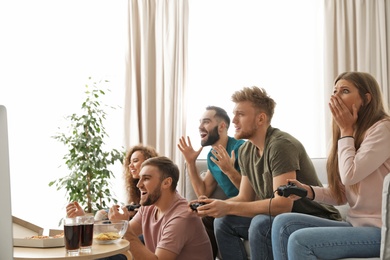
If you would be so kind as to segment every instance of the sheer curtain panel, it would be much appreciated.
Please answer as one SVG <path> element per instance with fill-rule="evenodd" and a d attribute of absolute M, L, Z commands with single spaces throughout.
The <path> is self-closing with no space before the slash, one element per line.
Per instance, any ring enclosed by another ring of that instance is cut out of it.
<path fill-rule="evenodd" d="M 384 100 L 384 104 L 388 107 L 390 97 L 389 86 L 389 47 L 390 13 L 389 0 L 325 0 L 324 10 L 325 14 L 325 36 L 324 51 L 325 55 L 324 60 L 325 100 L 328 101 L 333 89 L 333 82 L 336 76 L 342 72 L 347 71 L 362 71 L 370 73 L 376 78 L 382 89 Z M 330 113 L 327 109 L 326 119 L 330 122 Z M 330 140 L 330 128 L 326 135 L 328 140 Z"/>
<path fill-rule="evenodd" d="M 180 137 L 185 134 L 185 111 L 183 101 L 186 84 L 188 9 L 188 0 L 128 0 L 128 52 L 126 56 L 125 124 L 125 142 L 127 147 L 140 143 L 155 147 L 159 153 L 170 158 L 179 166 L 180 170 L 184 171 L 184 162 L 180 152 L 177 147 L 177 143 Z M 184 178 L 181 178 L 178 187 L 179 191 L 183 188 Z"/>

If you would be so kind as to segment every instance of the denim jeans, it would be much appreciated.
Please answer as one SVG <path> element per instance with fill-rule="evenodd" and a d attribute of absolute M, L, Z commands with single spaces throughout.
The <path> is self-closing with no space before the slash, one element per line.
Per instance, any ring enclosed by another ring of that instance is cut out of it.
<path fill-rule="evenodd" d="M 224 217 L 215 219 L 214 223 L 215 233 L 219 249 L 222 259 L 246 260 L 248 257 L 244 245 L 243 240 L 248 240 L 249 238 L 251 259 L 261 259 L 272 260 L 271 233 L 270 220 L 273 220 L 267 215 L 258 215 L 252 218 L 228 215 Z"/>
<path fill-rule="evenodd" d="M 213 259 L 217 259 L 216 258 L 218 255 L 218 248 L 214 232 L 214 222 L 215 218 L 214 217 L 206 216 L 204 217 L 202 217 L 202 221 L 207 233 L 211 243 L 213 254 Z"/>
<path fill-rule="evenodd" d="M 293 213 L 285 213 L 275 217 L 272 226 L 272 241 L 274 258 L 279 260 L 326 259 L 335 259 L 351 257 L 365 258 L 372 257 L 379 257 L 380 251 L 381 233 L 381 229 L 376 227 L 354 227 L 346 221 L 336 221 L 305 214 Z"/>

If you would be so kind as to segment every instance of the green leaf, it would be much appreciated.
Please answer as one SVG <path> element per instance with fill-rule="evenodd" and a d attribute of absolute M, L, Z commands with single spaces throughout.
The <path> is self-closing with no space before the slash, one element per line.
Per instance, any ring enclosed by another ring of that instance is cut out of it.
<path fill-rule="evenodd" d="M 50 182 L 49 186 L 55 185 L 58 190 L 66 190 L 66 204 L 70 201 L 78 201 L 88 214 L 108 206 L 108 203 L 117 201 L 110 193 L 110 179 L 115 176 L 109 167 L 117 163 L 122 163 L 125 153 L 124 147 L 122 150 L 112 149 L 106 150 L 104 140 L 109 137 L 104 127 L 105 123 L 106 113 L 104 109 L 108 107 L 115 109 L 114 107 L 105 105 L 99 99 L 103 97 L 107 92 L 102 89 L 108 81 L 103 81 L 93 82 L 91 77 L 89 77 L 89 83 L 85 85 L 85 99 L 81 105 L 81 111 L 64 118 L 70 122 L 64 131 L 64 129 L 58 128 L 59 133 L 51 137 L 60 142 L 66 147 L 68 151 L 62 158 L 69 171 L 68 175 Z"/>

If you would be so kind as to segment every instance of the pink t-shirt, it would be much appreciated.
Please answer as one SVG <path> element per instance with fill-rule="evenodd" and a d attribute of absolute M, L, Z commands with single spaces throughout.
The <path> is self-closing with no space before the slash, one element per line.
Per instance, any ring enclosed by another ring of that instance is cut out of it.
<path fill-rule="evenodd" d="M 164 216 L 157 220 L 155 218 L 157 209 L 154 205 L 141 207 L 132 220 L 141 223 L 145 245 L 150 251 L 155 252 L 157 248 L 162 248 L 178 254 L 177 259 L 187 260 L 196 259 L 213 259 L 211 244 L 202 222 L 200 218 L 195 213 L 188 211 L 188 201 L 176 193 L 174 201 L 170 209 L 166 212 Z"/>
<path fill-rule="evenodd" d="M 382 224 L 381 216 L 382 194 L 383 182 L 385 177 L 390 171 L 390 120 L 381 120 L 368 129 L 360 148 L 356 151 L 353 138 L 343 138 L 338 141 L 338 152 L 339 168 L 341 180 L 345 187 L 345 198 L 350 207 L 347 213 L 347 221 L 354 226 L 375 226 L 380 228 Z M 337 206 L 337 202 L 332 197 L 328 188 L 313 187 L 315 192 L 315 200 L 321 202 Z M 359 192 L 357 195 L 348 187 L 355 184 L 359 184 Z"/>

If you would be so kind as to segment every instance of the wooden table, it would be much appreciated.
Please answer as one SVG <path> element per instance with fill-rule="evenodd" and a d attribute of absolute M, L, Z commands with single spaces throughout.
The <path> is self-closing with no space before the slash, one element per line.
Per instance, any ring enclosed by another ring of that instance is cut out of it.
<path fill-rule="evenodd" d="M 100 258 L 107 257 L 119 254 L 125 254 L 129 248 L 129 242 L 123 239 L 118 242 L 113 244 L 103 245 L 98 244 L 94 243 L 92 246 L 92 253 L 81 253 L 77 256 L 69 256 L 66 254 L 65 247 L 49 248 L 36 248 L 18 247 L 14 247 L 14 260 L 20 260 L 43 259 L 59 260 L 64 259 L 79 260 L 96 259 Z"/>

